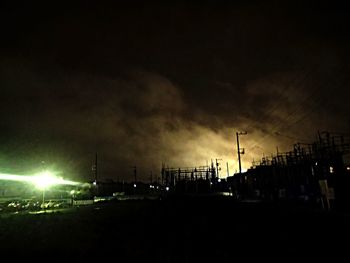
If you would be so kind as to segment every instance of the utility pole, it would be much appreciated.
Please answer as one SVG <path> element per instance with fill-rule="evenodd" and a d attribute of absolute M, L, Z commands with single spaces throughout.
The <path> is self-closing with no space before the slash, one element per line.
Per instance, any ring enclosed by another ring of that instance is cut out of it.
<path fill-rule="evenodd" d="M 219 180 L 219 164 L 221 164 L 217 162 L 220 160 L 223 160 L 221 159 L 216 159 L 216 163 L 217 173 L 217 177 Z"/>
<path fill-rule="evenodd" d="M 236 132 L 237 146 L 238 157 L 239 165 L 239 172 L 241 175 L 241 159 L 240 155 L 243 154 L 244 154 L 244 148 L 240 149 L 239 142 L 239 135 L 245 135 L 247 134 L 246 130 L 245 132 Z"/>
<path fill-rule="evenodd" d="M 96 151 L 95 158 L 95 181 L 97 184 L 97 153 Z"/>
<path fill-rule="evenodd" d="M 134 184 L 136 184 L 137 180 L 137 170 L 136 166 L 133 167 L 134 171 L 133 169 L 134 173 Z"/>
<path fill-rule="evenodd" d="M 97 151 L 95 154 L 95 159 L 92 165 L 92 170 L 94 178 L 94 182 L 93 182 L 96 186 L 97 182 Z"/>
<path fill-rule="evenodd" d="M 133 186 L 134 192 L 134 196 L 136 193 L 136 189 L 137 185 L 136 181 L 137 183 L 137 173 L 136 166 L 133 167 L 134 171 L 133 169 L 134 175 L 134 182 Z"/>
<path fill-rule="evenodd" d="M 45 210 L 45 192 L 46 188 L 45 190 L 46 186 L 43 190 L 42 195 L 42 206 Z"/>

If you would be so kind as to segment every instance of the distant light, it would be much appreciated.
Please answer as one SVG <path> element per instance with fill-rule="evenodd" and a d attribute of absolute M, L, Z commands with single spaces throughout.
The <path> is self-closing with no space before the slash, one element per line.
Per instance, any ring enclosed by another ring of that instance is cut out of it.
<path fill-rule="evenodd" d="M 159 189 L 159 186 L 157 186 L 156 189 Z"/>
<path fill-rule="evenodd" d="M 210 182 L 210 186 L 211 185 L 214 183 Z"/>
<path fill-rule="evenodd" d="M 166 187 L 166 191 L 169 191 L 169 187 Z"/>
<path fill-rule="evenodd" d="M 95 181 L 94 180 L 93 185 L 97 185 L 97 182 Z"/>
<path fill-rule="evenodd" d="M 350 169 L 349 165 L 347 168 L 348 172 Z"/>
<path fill-rule="evenodd" d="M 318 164 L 318 162 L 315 162 L 316 167 Z"/>
<path fill-rule="evenodd" d="M 329 172 L 332 173 L 334 173 L 334 169 L 331 165 L 329 168 Z"/>
<path fill-rule="evenodd" d="M 137 186 L 136 184 L 133 185 L 135 189 Z"/>
<path fill-rule="evenodd" d="M 219 184 L 221 181 L 220 177 L 218 180 Z"/>

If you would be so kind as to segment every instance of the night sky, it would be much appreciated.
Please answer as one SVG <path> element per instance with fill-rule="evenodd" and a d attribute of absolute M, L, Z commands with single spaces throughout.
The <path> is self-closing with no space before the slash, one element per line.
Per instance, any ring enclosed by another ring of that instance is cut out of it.
<path fill-rule="evenodd" d="M 221 176 L 226 176 L 226 162 L 230 163 L 230 174 L 238 170 L 235 132 L 248 131 L 247 135 L 240 137 L 241 146 L 247 152 L 242 158 L 243 168 L 249 168 L 252 161 L 276 152 L 276 146 L 281 152 L 290 150 L 295 142 L 314 142 L 317 131 L 350 133 L 349 78 L 350 13 L 345 5 L 336 5 L 334 1 L 233 1 L 229 4 L 218 1 L 209 1 L 166 3 L 132 1 L 73 1 L 69 4 L 53 1 L 48 4 L 29 2 L 23 5 L 12 3 L 0 3 L 1 36 L 0 47 L 0 172 L 25 173 L 45 168 L 56 169 L 65 177 L 78 180 L 93 180 L 91 166 L 97 151 L 99 162 L 99 177 L 117 180 L 132 180 L 132 166 L 137 166 L 139 178 L 147 180 L 151 171 L 158 175 L 163 161 L 173 167 L 206 165 L 211 159 L 222 158 Z"/>

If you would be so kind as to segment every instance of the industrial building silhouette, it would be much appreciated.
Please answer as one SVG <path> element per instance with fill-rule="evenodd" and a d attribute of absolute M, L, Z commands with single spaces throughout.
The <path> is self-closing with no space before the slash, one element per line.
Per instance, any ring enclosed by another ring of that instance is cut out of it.
<path fill-rule="evenodd" d="M 274 155 L 270 157 L 264 157 L 258 162 L 253 163 L 252 167 L 245 172 L 238 173 L 221 180 L 217 175 L 217 163 L 212 162 L 210 166 L 183 168 L 168 168 L 163 163 L 161 172 L 162 183 L 172 189 L 174 193 L 192 193 L 197 194 L 221 192 L 228 192 L 238 200 L 287 201 L 296 201 L 321 206 L 325 209 L 336 208 L 344 208 L 350 201 L 350 196 L 347 189 L 350 184 L 350 167 L 347 163 L 347 159 L 350 152 L 350 145 L 346 136 L 339 134 L 332 134 L 328 132 L 318 132 L 316 141 L 312 143 L 296 143 L 291 151 Z"/>

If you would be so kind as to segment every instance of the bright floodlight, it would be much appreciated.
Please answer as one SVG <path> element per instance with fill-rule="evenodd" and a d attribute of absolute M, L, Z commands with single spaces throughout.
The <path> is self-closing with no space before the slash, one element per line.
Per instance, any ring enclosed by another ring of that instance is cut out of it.
<path fill-rule="evenodd" d="M 63 179 L 55 177 L 51 172 L 47 171 L 45 171 L 33 177 L 33 182 L 36 187 L 40 189 L 46 189 L 53 185 L 58 184 Z"/>
<path fill-rule="evenodd" d="M 80 183 L 67 180 L 64 180 L 64 179 L 60 177 L 56 177 L 53 173 L 49 171 L 45 171 L 34 176 L 33 175 L 31 180 L 34 185 L 38 188 L 42 190 L 44 190 L 52 186 L 57 185 L 77 185 Z"/>
<path fill-rule="evenodd" d="M 27 182 L 33 184 L 38 188 L 42 190 L 44 190 L 54 185 L 81 185 L 81 183 L 68 180 L 64 180 L 63 178 L 57 177 L 51 172 L 50 171 L 46 171 L 44 172 L 30 176 L 21 175 L 17 175 L 0 173 L 0 180 L 17 181 Z"/>

